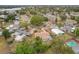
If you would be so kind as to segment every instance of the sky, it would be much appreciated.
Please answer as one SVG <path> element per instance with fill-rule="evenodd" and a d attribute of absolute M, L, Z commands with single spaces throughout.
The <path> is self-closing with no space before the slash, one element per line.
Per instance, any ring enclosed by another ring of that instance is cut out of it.
<path fill-rule="evenodd" d="M 0 5 L 75 5 L 73 4 L 79 5 L 79 0 L 0 0 Z"/>

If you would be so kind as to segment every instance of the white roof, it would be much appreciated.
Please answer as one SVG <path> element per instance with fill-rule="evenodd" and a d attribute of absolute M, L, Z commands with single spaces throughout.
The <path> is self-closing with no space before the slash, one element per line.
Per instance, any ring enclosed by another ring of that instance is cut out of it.
<path fill-rule="evenodd" d="M 48 19 L 52 19 L 55 20 L 56 18 L 56 16 L 51 14 L 46 14 L 46 17 L 50 18 Z"/>
<path fill-rule="evenodd" d="M 19 21 L 15 20 L 14 23 L 15 25 L 19 25 Z"/>
<path fill-rule="evenodd" d="M 52 29 L 51 31 L 58 35 L 59 34 L 63 34 L 64 32 L 58 29 Z"/>
<path fill-rule="evenodd" d="M 9 27 L 6 27 L 6 29 L 9 29 Z"/>
<path fill-rule="evenodd" d="M 74 31 L 76 28 L 74 26 L 72 29 L 71 27 L 71 32 L 75 32 Z"/>
<path fill-rule="evenodd" d="M 13 27 L 13 25 L 8 26 L 11 27 Z"/>
<path fill-rule="evenodd" d="M 2 31 L 0 31 L 0 35 L 2 35 Z"/>
<path fill-rule="evenodd" d="M 7 9 L 0 9 L 0 11 L 10 11 L 21 10 L 21 8 L 11 8 Z"/>
<path fill-rule="evenodd" d="M 9 29 L 13 27 L 14 25 L 11 24 L 10 26 L 6 27 L 6 29 Z"/>
<path fill-rule="evenodd" d="M 20 35 L 22 36 L 18 35 L 15 37 L 16 42 L 17 41 L 22 41 L 25 36 L 26 35 Z"/>
<path fill-rule="evenodd" d="M 7 18 L 7 15 L 0 15 L 1 18 Z"/>
<path fill-rule="evenodd" d="M 75 30 L 75 27 L 73 27 L 72 30 Z"/>

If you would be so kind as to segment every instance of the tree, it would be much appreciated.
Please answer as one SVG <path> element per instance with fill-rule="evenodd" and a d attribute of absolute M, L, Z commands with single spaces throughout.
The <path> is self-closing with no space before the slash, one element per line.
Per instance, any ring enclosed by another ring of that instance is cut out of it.
<path fill-rule="evenodd" d="M 19 54 L 27 54 L 40 53 L 44 53 L 48 48 L 48 46 L 42 43 L 42 39 L 38 37 L 37 37 L 32 40 L 34 41 L 27 42 L 29 41 L 24 41 L 17 45 L 16 49 L 16 53 Z"/>
<path fill-rule="evenodd" d="M 29 54 L 34 53 L 33 50 L 34 52 L 34 48 L 31 46 L 30 45 L 28 42 L 24 42 L 23 40 L 23 42 L 18 45 L 17 45 L 16 49 L 16 53 L 19 54 Z"/>
<path fill-rule="evenodd" d="M 53 53 L 54 53 L 61 54 L 59 53 L 64 54 L 69 54 L 74 53 L 70 47 L 69 47 L 65 44 L 64 44 L 63 40 L 57 38 L 57 39 L 52 40 L 51 48 L 52 48 Z"/>
<path fill-rule="evenodd" d="M 65 16 L 67 15 L 62 14 L 64 15 L 60 15 L 61 20 L 64 21 L 65 21 L 67 17 Z"/>
<path fill-rule="evenodd" d="M 48 45 L 42 43 L 42 39 L 40 37 L 36 37 L 35 40 L 34 44 L 33 45 L 34 49 L 35 47 L 35 53 L 43 53 L 47 51 L 48 49 Z"/>
<path fill-rule="evenodd" d="M 7 22 L 11 20 L 11 21 L 14 20 L 15 20 L 15 15 L 8 15 L 6 21 Z"/>
<path fill-rule="evenodd" d="M 28 25 L 26 21 L 20 20 L 20 26 L 27 29 L 28 27 Z"/>
<path fill-rule="evenodd" d="M 34 10 L 30 10 L 30 14 L 36 15 L 38 13 Z"/>
<path fill-rule="evenodd" d="M 6 39 L 10 37 L 10 33 L 9 30 L 5 29 L 4 29 L 2 33 L 2 34 Z"/>
<path fill-rule="evenodd" d="M 48 21 L 48 18 L 46 17 L 44 17 L 44 21 Z"/>
<path fill-rule="evenodd" d="M 74 20 L 75 20 L 75 16 L 71 16 L 71 19 Z"/>
<path fill-rule="evenodd" d="M 42 25 L 44 20 L 43 21 L 43 16 L 40 16 L 36 15 L 32 17 L 30 22 L 31 22 L 32 25 L 37 26 L 38 26 Z"/>
<path fill-rule="evenodd" d="M 78 16 L 76 18 L 75 16 L 75 20 L 77 21 L 78 24 L 79 22 L 79 16 Z"/>
<path fill-rule="evenodd" d="M 21 8 L 21 10 L 19 12 L 20 15 L 22 15 L 26 14 L 26 10 L 23 8 Z"/>
<path fill-rule="evenodd" d="M 74 30 L 74 33 L 77 38 L 79 35 L 79 28 L 78 28 Z"/>

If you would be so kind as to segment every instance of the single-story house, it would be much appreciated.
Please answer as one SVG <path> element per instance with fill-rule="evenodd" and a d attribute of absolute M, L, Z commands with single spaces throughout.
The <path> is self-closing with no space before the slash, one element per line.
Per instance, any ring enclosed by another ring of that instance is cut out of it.
<path fill-rule="evenodd" d="M 7 18 L 7 15 L 0 15 L 0 18 L 5 19 Z"/>
<path fill-rule="evenodd" d="M 8 9 L 1 9 L 0 11 L 4 11 L 3 12 L 5 11 L 10 14 L 16 13 L 17 10 L 21 10 L 21 8 L 10 8 Z"/>
<path fill-rule="evenodd" d="M 14 25 L 18 26 L 20 23 L 18 20 L 14 20 L 13 24 L 14 22 Z"/>
<path fill-rule="evenodd" d="M 30 35 L 30 33 L 25 31 L 23 28 L 19 28 L 21 29 L 15 31 L 15 32 L 11 34 L 11 38 L 12 36 L 15 40 L 16 41 L 22 41 L 23 39 L 24 38 Z"/>
<path fill-rule="evenodd" d="M 52 38 L 48 32 L 44 29 L 43 29 L 41 30 L 39 31 L 41 32 L 37 32 L 35 33 L 35 37 L 39 36 L 39 37 L 43 39 L 43 41 L 50 40 L 52 40 Z"/>
<path fill-rule="evenodd" d="M 53 29 L 51 30 L 54 34 L 59 35 L 65 34 L 64 33 L 62 30 L 58 29 Z"/>
<path fill-rule="evenodd" d="M 7 27 L 6 28 L 6 29 L 10 29 L 13 28 L 13 24 L 12 24 Z"/>
<path fill-rule="evenodd" d="M 21 16 L 21 20 L 26 21 L 28 21 L 29 17 L 26 15 L 21 15 L 20 18 Z"/>
<path fill-rule="evenodd" d="M 19 16 L 15 16 L 15 20 L 19 20 L 21 18 Z"/>
<path fill-rule="evenodd" d="M 23 41 L 24 36 L 25 37 L 24 33 L 23 35 L 18 35 L 15 37 L 15 41 Z"/>
<path fill-rule="evenodd" d="M 59 28 L 65 32 L 69 32 L 68 33 L 72 32 L 77 28 L 75 26 L 71 27 L 73 26 L 66 26 Z"/>
<path fill-rule="evenodd" d="M 48 18 L 50 22 L 55 23 L 56 19 L 56 16 L 49 13 L 45 14 L 47 15 L 43 15 Z"/>
<path fill-rule="evenodd" d="M 72 18 L 71 17 L 70 14 L 66 13 L 65 14 L 68 19 Z"/>
<path fill-rule="evenodd" d="M 19 25 L 12 24 L 7 27 L 5 28 L 9 30 L 9 32 L 15 32 L 13 31 L 19 29 Z"/>
<path fill-rule="evenodd" d="M 3 31 L 2 30 L 0 27 L 0 36 L 1 36 Z"/>
<path fill-rule="evenodd" d="M 79 16 L 79 12 L 71 12 L 70 15 L 75 16 Z"/>
<path fill-rule="evenodd" d="M 74 31 L 76 28 L 77 27 L 72 27 L 71 30 L 71 32 L 75 32 Z"/>
<path fill-rule="evenodd" d="M 19 22 L 20 21 L 14 20 L 13 24 L 11 24 L 5 28 L 9 30 L 9 32 L 15 32 L 13 31 L 19 29 L 20 25 L 19 27 Z"/>
<path fill-rule="evenodd" d="M 14 37 L 15 41 L 22 41 L 25 36 L 26 35 L 20 32 L 16 31 L 16 32 L 11 34 L 11 37 Z"/>
<path fill-rule="evenodd" d="M 72 26 L 74 26 L 78 23 L 74 20 L 68 19 L 65 21 L 65 25 Z"/>

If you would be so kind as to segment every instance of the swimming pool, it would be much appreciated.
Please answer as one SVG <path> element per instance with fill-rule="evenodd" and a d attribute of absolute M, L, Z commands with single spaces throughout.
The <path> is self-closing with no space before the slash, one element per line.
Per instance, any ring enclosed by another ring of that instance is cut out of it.
<path fill-rule="evenodd" d="M 66 43 L 69 47 L 77 46 L 77 43 L 75 41 L 71 41 Z"/>

